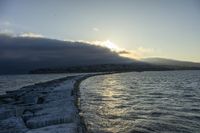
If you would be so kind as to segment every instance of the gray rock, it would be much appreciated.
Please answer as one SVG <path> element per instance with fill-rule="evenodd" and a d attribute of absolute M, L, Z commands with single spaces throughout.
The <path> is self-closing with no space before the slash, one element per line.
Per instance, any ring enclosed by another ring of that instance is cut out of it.
<path fill-rule="evenodd" d="M 7 118 L 15 116 L 15 110 L 11 108 L 2 106 L 0 108 L 0 120 L 7 119 Z"/>
<path fill-rule="evenodd" d="M 81 78 L 83 76 L 77 76 L 75 77 L 67 78 L 60 80 L 52 81 L 38 84 L 21 88 L 21 89 L 13 91 L 9 91 L 6 95 L 0 96 L 0 133 L 59 133 L 77 133 L 77 132 L 81 133 L 82 129 L 79 115 L 78 110 L 75 104 L 75 100 L 76 96 L 74 94 L 74 90 L 73 92 L 75 81 Z M 62 85 L 61 83 L 62 80 Z"/>
<path fill-rule="evenodd" d="M 39 97 L 35 94 L 25 94 L 27 95 L 23 96 L 23 99 L 22 99 L 25 104 L 37 104 L 38 98 Z"/>
<path fill-rule="evenodd" d="M 19 117 L 11 117 L 9 118 L 4 120 L 0 122 L 0 133 L 23 133 L 27 131 L 28 130 L 24 124 L 23 120 Z"/>
<path fill-rule="evenodd" d="M 27 127 L 32 129 L 37 128 L 53 125 L 61 124 L 66 123 L 70 123 L 74 122 L 75 118 L 76 120 L 74 112 L 61 112 L 63 113 L 59 112 L 55 112 L 51 114 L 48 114 L 40 116 L 34 117 L 28 120 L 27 121 L 26 123 Z"/>
<path fill-rule="evenodd" d="M 30 110 L 24 110 L 22 117 L 24 121 L 26 121 L 34 116 L 34 112 Z"/>
<path fill-rule="evenodd" d="M 75 123 L 71 123 L 69 124 L 63 124 L 50 126 L 36 129 L 33 129 L 27 132 L 28 133 L 77 133 L 78 131 L 77 125 Z"/>

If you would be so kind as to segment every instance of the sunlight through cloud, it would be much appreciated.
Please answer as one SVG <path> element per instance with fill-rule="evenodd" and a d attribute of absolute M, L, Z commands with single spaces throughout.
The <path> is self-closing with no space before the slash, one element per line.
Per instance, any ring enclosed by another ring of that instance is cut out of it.
<path fill-rule="evenodd" d="M 19 35 L 22 37 L 27 37 L 40 38 L 45 37 L 43 35 L 30 32 L 26 32 Z"/>

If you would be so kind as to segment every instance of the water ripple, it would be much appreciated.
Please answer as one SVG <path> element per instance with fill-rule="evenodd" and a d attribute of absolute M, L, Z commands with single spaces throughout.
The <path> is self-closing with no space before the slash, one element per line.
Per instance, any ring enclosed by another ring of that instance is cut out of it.
<path fill-rule="evenodd" d="M 84 81 L 81 85 L 81 106 L 86 123 L 90 132 L 99 133 L 170 133 L 200 133 L 200 71 L 170 71 L 168 72 L 148 72 L 136 73 L 138 72 L 115 74 L 93 77 Z"/>

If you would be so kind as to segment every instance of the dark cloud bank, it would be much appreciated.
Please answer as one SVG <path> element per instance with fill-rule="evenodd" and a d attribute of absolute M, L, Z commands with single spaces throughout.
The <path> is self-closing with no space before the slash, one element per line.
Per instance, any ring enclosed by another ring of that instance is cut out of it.
<path fill-rule="evenodd" d="M 111 64 L 130 63 L 134 61 L 127 58 L 120 57 L 117 53 L 113 52 L 106 48 L 99 46 L 89 44 L 80 42 L 75 42 L 55 40 L 51 39 L 43 38 L 19 37 L 13 37 L 5 35 L 0 35 L 0 74 L 22 73 L 26 73 L 31 70 L 41 68 L 54 68 L 72 66 L 88 65 L 101 64 Z"/>

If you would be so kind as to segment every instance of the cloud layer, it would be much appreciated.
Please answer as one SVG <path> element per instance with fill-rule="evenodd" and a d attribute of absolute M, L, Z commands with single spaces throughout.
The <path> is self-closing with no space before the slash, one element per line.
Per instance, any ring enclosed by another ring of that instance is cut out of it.
<path fill-rule="evenodd" d="M 0 73 L 25 73 L 33 69 L 42 68 L 47 68 L 64 67 L 69 66 L 86 65 L 99 64 L 128 63 L 134 61 L 129 59 L 121 57 L 116 53 L 104 47 L 88 44 L 90 43 L 79 42 L 63 41 L 51 39 L 44 38 L 41 36 L 39 37 L 31 34 L 27 34 L 26 36 L 17 37 L 13 37 L 6 35 L 0 35 Z"/>

